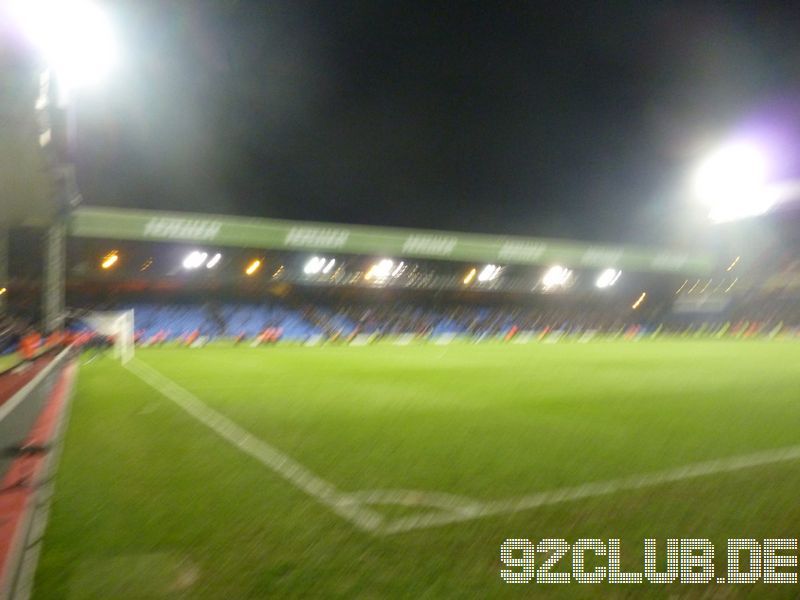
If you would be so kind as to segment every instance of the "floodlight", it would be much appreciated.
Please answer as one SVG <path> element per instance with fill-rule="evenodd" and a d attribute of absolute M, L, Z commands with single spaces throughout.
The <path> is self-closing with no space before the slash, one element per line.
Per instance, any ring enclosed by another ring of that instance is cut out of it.
<path fill-rule="evenodd" d="M 326 262 L 325 258 L 314 256 L 306 262 L 303 269 L 305 274 L 308 275 L 318 274 L 324 267 Z"/>
<path fill-rule="evenodd" d="M 369 280 L 374 279 L 378 281 L 384 280 L 391 275 L 395 263 L 389 259 L 382 259 L 371 267 L 365 276 L 365 279 Z"/>
<path fill-rule="evenodd" d="M 257 259 L 253 259 L 248 265 L 245 270 L 246 275 L 251 276 L 257 272 L 260 268 L 262 264 L 261 260 Z"/>
<path fill-rule="evenodd" d="M 374 274 L 378 277 L 387 277 L 390 273 L 394 264 L 392 260 L 388 259 L 382 259 L 376 266 Z"/>
<path fill-rule="evenodd" d="M 545 290 L 549 290 L 556 287 L 561 287 L 566 285 L 571 277 L 573 271 L 558 265 L 556 265 L 549 268 L 545 273 L 542 279 L 542 284 Z"/>
<path fill-rule="evenodd" d="M 0 295 L 2 295 L 6 293 L 7 292 L 7 288 L 5 287 L 0 287 Z"/>
<path fill-rule="evenodd" d="M 220 261 L 222 257 L 221 253 L 217 253 L 207 262 L 206 267 L 209 269 L 214 268 Z"/>
<path fill-rule="evenodd" d="M 322 268 L 322 274 L 326 274 L 330 273 L 331 270 L 335 264 L 335 259 L 330 259 L 326 265 Z"/>
<path fill-rule="evenodd" d="M 693 179 L 693 190 L 698 199 L 708 207 L 710 219 L 717 223 L 760 215 L 768 211 L 776 201 L 775 193 L 769 189 L 767 180 L 769 167 L 767 157 L 763 150 L 753 144 L 738 142 L 725 146 L 708 156 L 699 166 Z"/>
<path fill-rule="evenodd" d="M 639 307 L 645 300 L 647 296 L 647 292 L 642 292 L 641 294 L 631 307 L 631 308 L 635 310 L 639 308 Z"/>
<path fill-rule="evenodd" d="M 117 251 L 112 251 L 104 257 L 101 263 L 101 268 L 105 270 L 109 269 L 116 264 L 119 258 Z"/>
<path fill-rule="evenodd" d="M 609 267 L 600 273 L 595 283 L 597 288 L 604 289 L 615 285 L 622 273 L 618 270 Z"/>
<path fill-rule="evenodd" d="M 463 283 L 466 285 L 470 284 L 475 278 L 477 274 L 477 270 L 476 268 L 472 268 L 467 274 L 464 278 Z"/>
<path fill-rule="evenodd" d="M 476 279 L 480 282 L 486 282 L 495 280 L 499 276 L 502 269 L 498 266 L 493 264 L 488 264 L 481 270 Z"/>
<path fill-rule="evenodd" d="M 38 49 L 48 67 L 52 69 L 67 89 L 98 82 L 112 68 L 117 59 L 117 46 L 111 22 L 106 14 L 97 3 L 91 0 L 10 0 L 9 12 L 16 25 L 33 46 Z"/>
<path fill-rule="evenodd" d="M 189 270 L 193 270 L 198 268 L 202 266 L 205 262 L 208 256 L 207 252 L 203 252 L 195 250 L 188 254 L 184 259 L 182 264 L 184 269 Z"/>

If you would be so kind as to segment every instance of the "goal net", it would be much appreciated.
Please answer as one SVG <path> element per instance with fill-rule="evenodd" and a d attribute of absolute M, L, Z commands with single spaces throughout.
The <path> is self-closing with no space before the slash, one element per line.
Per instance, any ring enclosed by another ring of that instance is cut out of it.
<path fill-rule="evenodd" d="M 133 358 L 134 354 L 134 310 L 125 311 L 91 311 L 82 315 L 80 319 L 98 334 L 110 338 L 113 342 L 113 355 L 124 364 Z"/>

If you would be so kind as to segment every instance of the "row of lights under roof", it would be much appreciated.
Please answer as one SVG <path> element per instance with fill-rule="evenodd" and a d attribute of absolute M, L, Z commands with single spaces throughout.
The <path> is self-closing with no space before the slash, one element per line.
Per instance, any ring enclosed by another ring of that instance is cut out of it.
<path fill-rule="evenodd" d="M 382 259 L 370 267 L 364 276 L 365 280 L 380 283 L 401 276 L 407 269 L 407 265 L 402 260 L 398 263 L 390 259 Z M 549 268 L 544 274 L 541 281 L 542 288 L 547 291 L 566 287 L 572 279 L 573 273 L 571 269 L 556 265 Z M 213 269 L 221 263 L 222 253 L 216 253 L 210 256 L 206 251 L 194 250 L 184 257 L 182 265 L 185 270 L 196 270 L 202 267 Z M 464 286 L 474 283 L 486 283 L 497 280 L 504 268 L 494 264 L 487 264 L 479 270 L 473 267 L 463 279 Z M 336 259 L 319 256 L 313 256 L 304 264 L 303 271 L 306 276 L 329 275 L 336 264 Z M 599 273 L 594 285 L 600 289 L 606 289 L 616 284 L 622 273 L 619 269 L 608 268 Z M 118 250 L 113 250 L 103 257 L 100 265 L 102 269 L 107 270 L 117 265 L 119 260 Z M 254 275 L 262 266 L 261 259 L 252 259 L 245 268 L 245 275 Z M 141 271 L 149 268 L 153 261 L 150 257 L 143 265 Z"/>
<path fill-rule="evenodd" d="M 702 280 L 698 279 L 690 286 L 690 280 L 686 279 L 680 287 L 675 291 L 675 295 L 679 295 L 683 292 L 688 295 L 695 293 L 700 294 L 704 294 L 715 280 L 711 278 L 701 286 Z M 739 281 L 739 277 L 734 277 L 729 284 L 727 278 L 722 278 L 718 284 L 711 290 L 712 295 L 720 292 L 725 293 L 729 293 Z M 740 262 L 742 256 L 736 256 L 725 270 L 727 272 L 731 272 Z"/>
<path fill-rule="evenodd" d="M 572 279 L 573 273 L 571 269 L 556 265 L 547 270 L 543 276 L 541 281 L 542 287 L 545 291 L 566 287 Z M 474 267 L 468 272 L 463 281 L 466 286 L 476 280 L 480 283 L 492 281 L 498 278 L 503 268 L 493 264 L 489 264 L 482 268 L 480 272 Z M 595 283 L 596 287 L 603 289 L 611 287 L 615 285 L 621 276 L 622 272 L 616 269 L 609 268 L 602 271 L 597 278 Z"/>
<path fill-rule="evenodd" d="M 183 269 L 190 271 L 197 270 L 203 267 L 207 269 L 212 269 L 218 266 L 222 259 L 222 254 L 218 252 L 211 255 L 207 252 L 198 250 L 194 250 L 186 255 L 181 262 Z M 102 270 L 109 270 L 115 267 L 119 264 L 119 252 L 116 250 L 112 250 L 101 259 L 100 266 Z M 245 269 L 246 275 L 251 275 L 258 271 L 262 263 L 261 259 L 254 259 L 250 261 Z M 149 257 L 140 267 L 140 271 L 144 271 L 149 269 L 153 263 L 153 258 Z"/>
<path fill-rule="evenodd" d="M 364 275 L 365 280 L 377 283 L 383 283 L 390 279 L 400 277 L 407 269 L 407 265 L 402 261 L 398 263 L 390 259 L 382 259 L 370 267 Z M 542 279 L 542 286 L 546 291 L 567 286 L 572 278 L 572 270 L 559 266 L 554 266 L 547 270 Z M 487 264 L 479 270 L 473 267 L 466 275 L 463 280 L 464 285 L 469 285 L 475 281 L 479 283 L 486 283 L 497 280 L 504 268 L 493 264 Z M 331 270 L 335 263 L 335 259 L 314 256 L 305 263 L 304 274 L 309 275 L 328 274 Z M 623 272 L 609 267 L 600 273 L 595 283 L 596 287 L 603 289 L 611 287 L 616 284 Z"/>
<path fill-rule="evenodd" d="M 685 295 L 691 295 L 696 292 L 698 296 L 704 294 L 710 287 L 714 280 L 710 279 L 701 286 L 702 280 L 698 279 L 690 286 L 690 280 L 688 279 L 675 291 L 675 295 L 678 295 L 685 291 Z M 712 294 L 716 294 L 722 291 L 722 293 L 726 293 L 730 292 L 740 279 L 735 276 L 729 284 L 727 278 L 724 278 L 709 292 Z"/>
<path fill-rule="evenodd" d="M 372 265 L 364 276 L 365 280 L 378 284 L 382 284 L 403 274 L 409 268 L 402 260 L 398 263 L 390 259 L 382 259 Z M 558 264 L 549 268 L 544 274 L 541 280 L 541 288 L 545 291 L 551 291 L 568 286 L 573 278 L 573 271 Z M 209 252 L 195 250 L 186 255 L 182 263 L 183 268 L 187 270 L 197 270 L 204 266 L 208 269 L 213 269 L 221 262 L 222 254 L 217 252 L 209 258 Z M 463 279 L 464 285 L 470 285 L 475 281 L 485 283 L 497 280 L 503 271 L 503 267 L 489 263 L 480 269 L 472 268 Z M 303 271 L 306 276 L 329 275 L 336 264 L 336 259 L 313 255 L 304 265 Z M 615 285 L 622 275 L 620 270 L 608 268 L 599 273 L 594 285 L 600 289 L 606 289 Z M 118 264 L 119 254 L 117 250 L 113 250 L 103 257 L 100 267 L 106 271 Z M 260 259 L 252 259 L 245 268 L 244 273 L 248 276 L 254 276 L 261 268 L 264 262 Z M 643 293 L 631 307 L 637 310 L 647 296 Z M 154 260 L 150 257 L 143 265 L 142 270 L 148 269 Z"/>

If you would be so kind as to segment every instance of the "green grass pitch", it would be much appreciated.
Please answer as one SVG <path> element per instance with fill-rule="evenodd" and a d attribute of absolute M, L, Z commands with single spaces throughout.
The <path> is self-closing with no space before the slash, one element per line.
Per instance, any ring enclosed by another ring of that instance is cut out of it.
<path fill-rule="evenodd" d="M 499 546 L 505 538 L 621 538 L 624 567 L 641 571 L 643 538 L 708 537 L 720 548 L 728 537 L 798 537 L 800 533 L 800 462 L 784 462 L 453 522 L 386 534 L 363 530 L 222 437 L 109 357 L 81 367 L 35 585 L 35 597 L 44 599 L 131 598 L 248 598 L 303 597 L 380 598 L 595 597 L 738 596 L 796 598 L 796 586 L 627 586 L 545 585 L 509 586 L 500 579 Z M 688 464 L 800 444 L 800 345 L 792 342 L 667 340 L 632 342 L 596 340 L 590 343 L 472 344 L 347 347 L 248 347 L 166 348 L 138 350 L 137 360 L 161 373 L 226 417 L 345 493 L 373 490 L 409 490 L 489 502 L 572 486 L 676 468 Z M 435 513 L 437 509 L 416 505 L 378 504 L 369 507 L 388 521 Z"/>
<path fill-rule="evenodd" d="M 0 372 L 7 370 L 15 366 L 20 360 L 16 353 L 0 356 Z"/>

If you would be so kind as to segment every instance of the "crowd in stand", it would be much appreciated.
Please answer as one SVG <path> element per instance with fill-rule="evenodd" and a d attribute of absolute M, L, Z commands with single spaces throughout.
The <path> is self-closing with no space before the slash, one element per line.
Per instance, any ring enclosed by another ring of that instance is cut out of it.
<path fill-rule="evenodd" d="M 736 321 L 745 321 L 762 323 L 766 327 L 776 327 L 780 325 L 791 327 L 800 327 L 800 303 L 797 299 L 780 295 L 754 295 L 744 299 L 732 308 L 730 318 Z"/>
<path fill-rule="evenodd" d="M 669 311 L 660 313 L 628 310 L 626 306 L 605 307 L 566 302 L 535 306 L 515 305 L 478 306 L 462 303 L 417 305 L 405 302 L 325 305 L 321 304 L 294 306 L 276 303 L 246 304 L 233 303 L 177 304 L 148 304 L 135 307 L 136 341 L 141 344 L 156 344 L 177 340 L 196 346 L 210 339 L 225 337 L 239 342 L 272 343 L 282 340 L 303 341 L 313 337 L 345 341 L 363 334 L 379 337 L 403 334 L 424 337 L 451 334 L 462 334 L 476 337 L 495 336 L 509 337 L 524 331 L 556 331 L 569 334 L 621 332 L 635 327 L 637 331 L 662 331 L 667 332 L 708 331 L 743 332 L 754 335 L 777 331 L 800 332 L 800 300 L 783 294 L 760 294 L 744 295 L 725 313 L 705 315 L 689 315 L 671 321 Z M 20 349 L 24 345 L 31 345 L 35 332 L 26 320 L 10 316 L 0 316 L 0 354 Z M 87 332 L 89 328 L 76 319 L 67 324 L 72 331 Z"/>
<path fill-rule="evenodd" d="M 341 306 L 331 309 L 309 307 L 303 308 L 303 315 L 329 336 L 358 333 L 389 335 L 410 333 L 421 336 L 444 332 L 477 335 L 489 335 L 502 334 L 513 328 L 520 330 L 548 329 L 572 331 L 595 330 L 608 330 L 625 326 L 625 319 L 608 311 L 561 307 L 547 309 L 515 306 L 485 307 L 466 305 L 455 305 L 440 307 L 424 307 L 405 304 L 358 306 Z"/>
<path fill-rule="evenodd" d="M 678 321 L 649 318 L 630 310 L 624 312 L 574 306 L 556 306 L 544 309 L 540 307 L 506 306 L 481 307 L 468 305 L 419 306 L 403 303 L 380 305 L 345 305 L 331 306 L 305 305 L 292 310 L 284 307 L 265 318 L 261 308 L 254 306 L 246 319 L 250 333 L 246 333 L 230 321 L 231 307 L 217 306 L 201 325 L 184 331 L 174 325 L 189 312 L 202 310 L 197 306 L 173 307 L 164 313 L 169 318 L 149 322 L 151 334 L 141 329 L 136 334 L 137 342 L 150 344 L 178 340 L 190 345 L 197 340 L 224 337 L 238 341 L 251 340 L 257 343 L 273 343 L 280 340 L 305 340 L 317 336 L 327 340 L 346 341 L 363 334 L 379 337 L 409 334 L 421 338 L 446 334 L 469 335 L 478 338 L 489 336 L 509 337 L 524 331 L 557 331 L 564 334 L 603 333 L 616 333 L 634 328 L 639 332 L 660 331 L 677 333 L 689 331 L 744 331 L 754 335 L 778 329 L 790 330 L 800 327 L 800 305 L 796 302 L 766 302 L 762 300 L 723 314 L 690 316 Z M 242 307 L 237 307 L 238 317 L 242 317 Z M 156 334 L 151 333 L 153 325 L 158 328 Z"/>
<path fill-rule="evenodd" d="M 70 336 L 64 331 L 60 330 L 44 335 L 35 327 L 31 326 L 26 319 L 4 314 L 0 319 L 0 356 L 15 354 L 15 359 L 10 366 L 0 370 L 0 376 L 20 364 L 24 366 L 32 362 L 41 356 L 55 349 L 62 348 L 69 343 L 85 341 L 85 336 L 74 335 Z"/>

